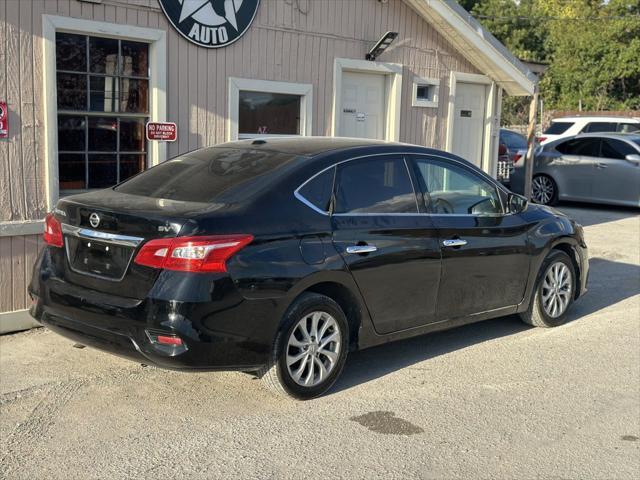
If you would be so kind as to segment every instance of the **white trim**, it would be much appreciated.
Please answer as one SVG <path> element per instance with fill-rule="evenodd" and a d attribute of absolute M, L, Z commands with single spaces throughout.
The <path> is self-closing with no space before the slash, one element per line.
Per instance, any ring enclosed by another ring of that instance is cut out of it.
<path fill-rule="evenodd" d="M 249 91 L 301 95 L 300 114 L 300 136 L 307 136 L 312 135 L 313 99 L 313 86 L 309 84 L 251 79 L 233 77 L 229 77 L 229 93 L 227 141 L 234 141 L 239 139 L 239 91 Z M 255 135 L 255 137 L 267 137 L 270 135 Z M 254 138 L 247 135 L 246 138 Z"/>
<path fill-rule="evenodd" d="M 425 78 L 414 76 L 413 80 L 412 97 L 412 106 L 416 107 L 437 108 L 439 101 L 439 92 L 440 80 L 433 78 Z M 434 87 L 434 92 L 431 100 L 417 99 L 417 90 L 419 86 L 423 86 Z"/>
<path fill-rule="evenodd" d="M 510 58 L 495 46 L 500 43 L 489 33 L 481 27 L 476 28 L 467 20 L 461 17 L 445 0 L 405 0 L 410 5 L 453 45 L 455 49 L 459 52 L 479 70 L 486 73 L 511 95 L 526 96 L 533 95 L 535 80 L 527 76 L 526 68 L 514 58 Z"/>
<path fill-rule="evenodd" d="M 2 312 L 0 314 L 0 335 L 10 333 L 26 330 L 42 326 L 32 318 L 28 312 L 28 310 L 16 310 L 18 311 Z"/>
<path fill-rule="evenodd" d="M 343 71 L 348 71 L 381 74 L 386 76 L 386 96 L 385 127 L 385 140 L 392 141 L 399 141 L 400 131 L 402 80 L 403 65 L 399 64 L 342 58 L 335 58 L 334 63 L 334 74 L 333 117 L 331 135 L 338 136 L 340 131 L 340 121 L 341 117 L 339 113 L 341 108 L 342 82 Z"/>
<path fill-rule="evenodd" d="M 20 236 L 42 234 L 44 231 L 44 220 L 29 220 L 25 221 L 14 221 L 0 222 L 0 237 Z"/>
<path fill-rule="evenodd" d="M 496 82 L 492 82 L 487 93 L 487 102 L 485 110 L 485 126 L 483 146 L 482 165 L 482 169 L 494 178 L 497 176 L 497 148 L 498 144 L 500 107 L 496 101 L 501 89 Z"/>
<path fill-rule="evenodd" d="M 62 31 L 147 42 L 150 44 L 149 61 L 150 72 L 149 87 L 150 96 L 149 121 L 158 122 L 166 121 L 166 99 L 167 77 L 166 54 L 166 31 L 139 27 L 43 14 L 43 78 L 45 118 L 44 127 L 46 189 L 48 209 L 52 210 L 59 197 L 57 150 L 58 143 L 57 134 L 57 105 L 55 47 L 55 31 Z M 167 155 L 167 146 L 165 142 L 149 142 L 147 162 L 150 167 L 166 160 Z"/>
<path fill-rule="evenodd" d="M 485 85 L 485 111 L 482 153 L 480 168 L 490 174 L 495 168 L 495 159 L 491 157 L 494 149 L 494 131 L 493 124 L 497 109 L 495 105 L 496 93 L 498 85 L 485 75 L 472 74 L 452 71 L 450 73 L 446 139 L 445 146 L 446 151 L 451 152 L 453 144 L 453 132 L 455 121 L 455 111 L 456 87 L 458 82 Z"/>

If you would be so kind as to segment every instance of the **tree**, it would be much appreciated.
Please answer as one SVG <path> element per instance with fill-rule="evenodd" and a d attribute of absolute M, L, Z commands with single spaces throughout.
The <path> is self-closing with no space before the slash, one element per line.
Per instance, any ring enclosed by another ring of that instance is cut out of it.
<path fill-rule="evenodd" d="M 547 109 L 575 110 L 580 105 L 587 110 L 640 109 L 640 2 L 636 0 L 541 0 L 478 0 L 462 2 L 483 25 L 518 57 L 525 60 L 546 62 L 551 65 L 542 79 L 540 87 Z M 505 97 L 503 108 L 503 119 L 507 122 L 517 121 L 524 115 L 523 104 L 519 99 Z"/>
<path fill-rule="evenodd" d="M 495 36 L 519 58 L 530 61 L 544 61 L 547 56 L 545 39 L 547 34 L 545 23 L 540 18 L 540 10 L 536 7 L 537 0 L 521 0 L 517 2 L 513 0 L 481 0 L 475 4 L 471 12 Z"/>
<path fill-rule="evenodd" d="M 551 65 L 540 86 L 546 102 L 554 109 L 575 109 L 580 105 L 586 110 L 640 109 L 640 6 L 637 1 L 625 0 L 611 0 L 605 4 L 595 0 L 567 0 L 560 2 L 549 0 L 538 0 L 543 13 L 552 18 L 549 22 L 547 46 L 551 52 Z"/>

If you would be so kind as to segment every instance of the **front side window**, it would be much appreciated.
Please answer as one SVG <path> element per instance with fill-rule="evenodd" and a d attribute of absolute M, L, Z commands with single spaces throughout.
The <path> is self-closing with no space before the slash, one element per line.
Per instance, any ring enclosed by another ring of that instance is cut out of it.
<path fill-rule="evenodd" d="M 56 73 L 58 120 L 58 149 L 59 187 L 62 194 L 80 190 L 109 187 L 143 170 L 147 163 L 147 144 L 145 136 L 145 125 L 149 117 L 149 45 L 141 42 L 58 32 L 56 36 Z"/>
<path fill-rule="evenodd" d="M 585 138 L 583 139 L 573 139 L 560 144 L 555 147 L 557 151 L 563 154 L 568 155 L 585 156 L 596 157 L 600 156 L 600 145 L 601 141 L 600 138 Z"/>
<path fill-rule="evenodd" d="M 425 159 L 416 159 L 418 182 L 429 208 L 432 213 L 439 214 L 486 215 L 502 214 L 503 212 L 498 191 L 494 185 L 463 167 L 439 160 Z"/>
<path fill-rule="evenodd" d="M 614 159 L 625 159 L 627 155 L 636 154 L 638 153 L 632 146 L 622 141 L 608 138 L 604 138 L 602 141 L 602 157 Z"/>
<path fill-rule="evenodd" d="M 290 94 L 249 91 L 239 90 L 239 138 L 250 138 L 256 136 L 281 135 L 301 135 L 301 96 Z"/>
<path fill-rule="evenodd" d="M 416 198 L 404 159 L 400 157 L 389 157 L 385 156 L 347 162 L 338 166 L 335 191 L 336 202 L 334 213 L 339 214 L 359 214 L 418 213 Z"/>

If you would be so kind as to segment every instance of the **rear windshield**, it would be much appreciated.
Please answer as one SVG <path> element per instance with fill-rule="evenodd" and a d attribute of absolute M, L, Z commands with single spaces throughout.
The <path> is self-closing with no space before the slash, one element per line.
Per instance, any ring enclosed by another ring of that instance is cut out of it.
<path fill-rule="evenodd" d="M 294 155 L 277 152 L 224 148 L 215 147 L 197 150 L 177 157 L 148 170 L 115 187 L 116 191 L 128 194 L 181 201 L 206 202 L 218 201 L 231 203 L 249 197 L 258 191 L 267 188 L 276 175 L 275 171 L 295 159 Z"/>
<path fill-rule="evenodd" d="M 575 124 L 572 122 L 552 122 L 548 129 L 543 133 L 553 135 L 562 134 Z"/>

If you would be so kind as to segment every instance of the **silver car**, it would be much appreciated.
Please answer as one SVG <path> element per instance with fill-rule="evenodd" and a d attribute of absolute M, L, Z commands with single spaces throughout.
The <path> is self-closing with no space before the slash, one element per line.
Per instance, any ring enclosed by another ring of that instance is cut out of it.
<path fill-rule="evenodd" d="M 640 207 L 640 134 L 600 134 L 585 134 L 559 139 L 541 146 L 536 149 L 532 185 L 532 201 L 550 206 L 560 200 L 570 200 Z M 521 160 L 515 164 L 511 177 L 510 187 L 514 192 L 522 193 L 524 189 L 525 162 Z"/>

